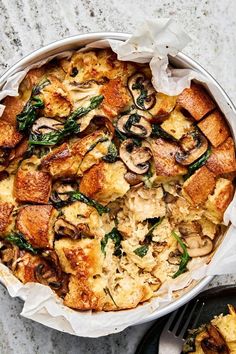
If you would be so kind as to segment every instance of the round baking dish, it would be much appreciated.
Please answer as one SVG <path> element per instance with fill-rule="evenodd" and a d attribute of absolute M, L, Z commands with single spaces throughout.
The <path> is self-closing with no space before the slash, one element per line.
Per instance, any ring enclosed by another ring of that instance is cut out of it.
<path fill-rule="evenodd" d="M 3 74 L 0 79 L 0 90 L 8 78 L 14 74 L 39 61 L 50 56 L 66 51 L 66 50 L 77 49 L 87 44 L 98 40 L 107 39 L 121 40 L 123 41 L 127 40 L 130 36 L 129 34 L 113 32 L 102 32 L 98 33 L 94 33 L 72 36 L 52 43 L 31 53 L 19 61 Z M 167 305 L 162 305 L 155 311 L 143 320 L 142 318 L 136 323 L 139 324 L 159 318 L 175 310 L 194 298 L 213 278 L 213 276 L 207 276 L 193 286 L 184 294 L 178 299 Z M 179 53 L 176 57 L 170 57 L 170 62 L 174 67 L 193 69 L 199 72 L 209 80 L 216 85 L 223 99 L 235 113 L 236 109 L 230 99 L 225 92 L 212 76 L 209 73 L 193 60 L 183 53 Z"/>

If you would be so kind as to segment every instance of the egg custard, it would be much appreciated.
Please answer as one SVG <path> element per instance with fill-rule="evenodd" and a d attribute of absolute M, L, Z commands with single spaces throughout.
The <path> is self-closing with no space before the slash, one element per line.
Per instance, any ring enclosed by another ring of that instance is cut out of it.
<path fill-rule="evenodd" d="M 225 118 L 212 98 L 199 83 L 194 82 L 178 96 L 172 97 L 155 91 L 151 81 L 151 73 L 148 65 L 119 61 L 111 49 L 73 53 L 70 59 L 54 60 L 37 69 L 30 70 L 21 83 L 18 97 L 7 97 L 1 102 L 6 107 L 0 119 L 0 259 L 22 283 L 37 282 L 49 286 L 62 298 L 65 305 L 78 310 L 108 311 L 132 308 L 154 297 L 159 287 L 169 279 L 178 277 L 187 271 L 191 260 L 196 257 L 204 257 L 208 262 L 217 242 L 226 229 L 223 225 L 223 215 L 234 194 L 233 180 L 235 176 L 236 167 L 234 142 Z"/>

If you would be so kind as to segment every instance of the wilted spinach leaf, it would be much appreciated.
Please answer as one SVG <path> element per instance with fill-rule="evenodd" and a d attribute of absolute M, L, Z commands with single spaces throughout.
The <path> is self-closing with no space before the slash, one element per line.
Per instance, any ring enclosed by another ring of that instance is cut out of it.
<path fill-rule="evenodd" d="M 29 242 L 25 240 L 24 235 L 18 232 L 17 232 L 9 234 L 6 238 L 6 240 L 14 244 L 19 247 L 19 248 L 30 252 L 34 254 L 37 254 L 38 252 L 38 250 L 34 248 L 33 247 Z"/>
<path fill-rule="evenodd" d="M 110 232 L 106 234 L 105 235 L 101 241 L 101 249 L 104 254 L 106 254 L 105 250 L 108 240 L 111 239 L 114 243 L 115 246 L 114 255 L 119 257 L 120 256 L 122 255 L 121 247 L 121 243 L 122 237 L 120 233 L 117 228 L 114 227 L 111 232 Z"/>

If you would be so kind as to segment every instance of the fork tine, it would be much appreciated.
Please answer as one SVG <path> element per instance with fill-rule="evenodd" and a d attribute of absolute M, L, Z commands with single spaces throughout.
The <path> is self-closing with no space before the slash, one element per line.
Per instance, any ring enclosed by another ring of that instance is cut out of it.
<path fill-rule="evenodd" d="M 173 322 L 178 311 L 179 310 L 177 310 L 173 312 L 169 318 L 168 321 L 165 326 L 163 330 L 163 332 L 169 330 L 169 329 L 171 326 L 171 325 Z"/>
<path fill-rule="evenodd" d="M 176 333 L 178 329 L 184 315 L 188 305 L 187 303 L 184 307 L 184 308 L 181 313 L 181 314 L 174 327 L 172 331 L 172 333 L 176 335 Z"/>
<path fill-rule="evenodd" d="M 195 327 L 197 324 L 202 311 L 205 304 L 204 301 L 201 305 L 201 306 L 200 310 L 199 310 L 197 315 L 195 319 L 193 325 L 192 323 L 192 328 L 196 328 Z"/>
<path fill-rule="evenodd" d="M 183 338 L 185 333 L 187 329 L 191 319 L 194 312 L 194 310 L 195 310 L 199 300 L 197 300 L 194 305 L 188 317 L 181 330 L 181 331 L 178 336 L 179 337 Z"/>

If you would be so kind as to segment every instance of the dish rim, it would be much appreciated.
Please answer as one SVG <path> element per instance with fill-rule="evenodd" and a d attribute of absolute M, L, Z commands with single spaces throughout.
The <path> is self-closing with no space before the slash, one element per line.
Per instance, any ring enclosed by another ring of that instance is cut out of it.
<path fill-rule="evenodd" d="M 98 40 L 111 39 L 124 41 L 130 38 L 132 34 L 120 32 L 89 32 L 91 33 L 78 34 L 54 41 L 28 54 L 19 60 L 3 73 L 0 77 L 0 91 L 8 78 L 17 72 L 25 68 L 29 65 L 49 56 L 60 53 L 80 47 L 82 47 L 87 44 Z M 196 296 L 210 283 L 214 276 L 207 276 L 201 280 L 188 292 L 168 305 L 163 307 L 158 308 L 158 309 L 144 319 L 142 319 L 135 324 L 136 325 L 148 322 L 164 316 L 182 306 Z M 217 86 L 225 100 L 231 109 L 236 113 L 236 108 L 231 100 L 222 87 L 212 75 L 194 60 L 187 55 L 179 51 L 175 58 L 170 56 L 170 62 L 178 61 L 185 68 L 195 69 L 206 77 Z"/>

